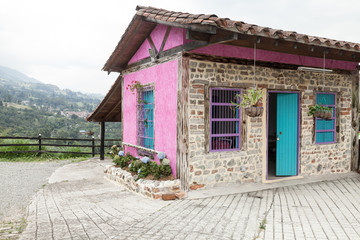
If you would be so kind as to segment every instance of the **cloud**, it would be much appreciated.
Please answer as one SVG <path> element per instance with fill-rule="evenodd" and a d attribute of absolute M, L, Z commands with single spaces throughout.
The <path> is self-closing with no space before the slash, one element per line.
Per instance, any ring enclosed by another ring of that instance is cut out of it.
<path fill-rule="evenodd" d="M 196 1 L 184 0 L 180 1 L 148 0 L 141 0 L 135 3 L 131 1 L 111 0 L 100 1 L 96 0 L 31 0 L 0 0 L 0 65 L 14 68 L 34 77 L 41 81 L 76 90 L 86 89 L 87 92 L 101 92 L 105 94 L 115 78 L 116 74 L 108 75 L 100 70 L 116 46 L 135 13 L 136 5 L 152 6 L 170 10 L 197 13 L 213 13 L 220 16 L 268 27 L 290 30 L 312 35 L 356 42 L 360 42 L 360 32 L 354 27 L 360 20 L 360 1 L 350 0 L 345 2 L 332 0 L 328 1 L 321 0 L 315 1 L 306 0 L 298 1 L 272 0 L 243 1 L 233 0 L 228 1 L 200 0 Z"/>

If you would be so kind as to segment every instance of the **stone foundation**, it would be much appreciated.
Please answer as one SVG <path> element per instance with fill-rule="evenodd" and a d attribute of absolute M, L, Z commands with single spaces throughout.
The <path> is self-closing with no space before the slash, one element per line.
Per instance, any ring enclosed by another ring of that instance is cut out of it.
<path fill-rule="evenodd" d="M 148 180 L 140 179 L 136 181 L 129 171 L 128 172 L 112 165 L 107 165 L 104 171 L 106 175 L 109 179 L 118 183 L 123 186 L 130 191 L 152 199 L 172 200 L 176 198 L 180 199 L 184 197 L 185 193 L 180 190 L 180 180 L 176 179 L 171 181 L 170 180 L 166 181 Z"/>

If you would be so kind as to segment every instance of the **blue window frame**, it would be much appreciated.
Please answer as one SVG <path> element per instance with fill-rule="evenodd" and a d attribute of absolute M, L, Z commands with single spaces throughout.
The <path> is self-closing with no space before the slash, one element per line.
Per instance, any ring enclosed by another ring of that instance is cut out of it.
<path fill-rule="evenodd" d="M 146 88 L 139 93 L 138 110 L 138 143 L 139 145 L 150 149 L 154 149 L 154 92 L 152 88 Z"/>
<path fill-rule="evenodd" d="M 335 143 L 336 125 L 336 94 L 334 93 L 316 93 L 316 103 L 319 104 L 329 107 L 333 109 L 333 114 L 332 118 L 328 120 L 317 118 L 315 118 L 315 142 L 316 144 L 320 144 Z"/>

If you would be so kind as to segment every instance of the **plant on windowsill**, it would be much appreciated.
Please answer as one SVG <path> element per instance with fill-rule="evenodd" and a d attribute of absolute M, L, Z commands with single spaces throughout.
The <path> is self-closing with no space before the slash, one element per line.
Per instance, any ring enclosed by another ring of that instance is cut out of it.
<path fill-rule="evenodd" d="M 236 103 L 232 102 L 233 106 L 234 104 L 237 109 L 244 108 L 245 110 L 245 114 L 251 117 L 255 117 L 260 116 L 263 112 L 263 108 L 261 105 L 262 97 L 263 93 L 261 89 L 250 89 L 245 93 L 244 93 L 236 95 L 237 100 L 239 101 Z"/>
<path fill-rule="evenodd" d="M 333 114 L 333 112 L 332 108 L 325 106 L 324 106 L 320 104 L 315 104 L 317 105 L 310 105 L 309 108 L 308 115 L 311 116 L 311 115 L 318 118 L 327 119 L 331 119 Z"/>
<path fill-rule="evenodd" d="M 139 92 L 140 93 L 144 89 L 143 85 L 140 84 L 140 82 L 133 80 L 126 88 L 126 90 L 130 90 L 134 96 L 135 92 Z M 140 95 L 139 93 L 138 100 L 138 104 L 146 104 L 148 103 L 144 100 L 142 100 Z"/>

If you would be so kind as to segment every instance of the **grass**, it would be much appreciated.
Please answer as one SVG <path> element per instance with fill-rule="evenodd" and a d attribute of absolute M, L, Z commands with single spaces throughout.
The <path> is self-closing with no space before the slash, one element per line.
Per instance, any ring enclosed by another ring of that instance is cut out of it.
<path fill-rule="evenodd" d="M 26 220 L 25 218 L 21 218 L 20 220 L 11 221 L 7 222 L 0 222 L 0 228 L 2 228 L 2 230 L 0 230 L 0 239 L 17 239 L 13 237 L 15 236 L 10 237 L 6 235 L 9 234 L 21 234 L 25 229 L 27 225 Z M 3 238 L 4 237 L 6 238 Z"/>

